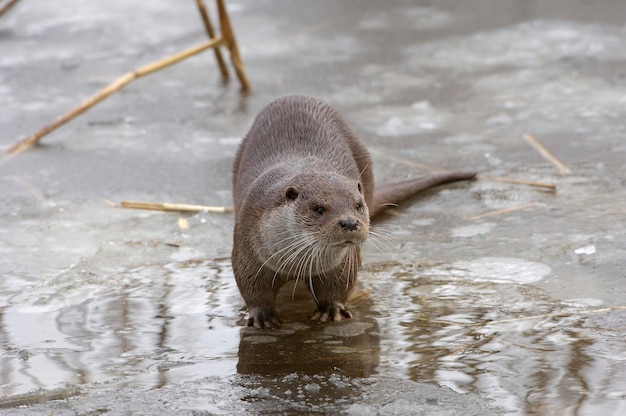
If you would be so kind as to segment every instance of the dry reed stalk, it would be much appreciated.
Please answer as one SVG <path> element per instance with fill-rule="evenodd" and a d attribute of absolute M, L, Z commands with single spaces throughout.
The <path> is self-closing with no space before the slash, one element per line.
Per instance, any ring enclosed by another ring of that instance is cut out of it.
<path fill-rule="evenodd" d="M 171 203 L 151 203 L 135 201 L 122 201 L 119 206 L 122 208 L 136 209 L 153 210 L 171 212 L 199 212 L 222 213 L 226 213 L 234 211 L 232 207 L 218 206 L 208 206 Z"/>
<path fill-rule="evenodd" d="M 478 178 L 480 179 L 499 182 L 515 184 L 526 185 L 536 187 L 544 188 L 552 191 L 556 191 L 556 185 L 552 184 L 523 180 L 505 178 L 495 177 L 484 175 L 479 175 Z"/>
<path fill-rule="evenodd" d="M 38 189 L 25 180 L 17 176 L 9 176 L 9 178 L 13 180 L 20 185 L 30 192 L 33 197 L 42 202 L 47 200 L 47 197 Z"/>
<path fill-rule="evenodd" d="M 231 56 L 231 60 L 238 78 L 241 84 L 242 91 L 246 91 L 250 89 L 250 84 L 246 75 L 243 64 L 238 49 L 233 30 L 231 26 L 229 17 L 225 6 L 223 0 L 216 0 L 220 22 L 221 34 L 226 43 L 226 47 L 229 49 Z"/>
<path fill-rule="evenodd" d="M 19 0 L 9 0 L 5 5 L 0 7 L 0 16 L 1 16 L 8 11 L 11 7 L 15 5 Z"/>
<path fill-rule="evenodd" d="M 568 174 L 572 171 L 568 168 L 554 156 L 530 134 L 527 133 L 522 136 L 539 154 L 547 160 L 555 165 L 559 170 L 560 174 Z"/>
<path fill-rule="evenodd" d="M 14 156 L 28 149 L 40 141 L 43 137 L 56 129 L 89 109 L 109 96 L 123 88 L 134 80 L 141 77 L 152 73 L 174 64 L 199 53 L 209 48 L 216 47 L 222 45 L 224 41 L 222 38 L 215 38 L 209 41 L 180 52 L 163 59 L 138 68 L 123 75 L 75 108 L 63 115 L 55 121 L 41 129 L 29 137 L 14 144 L 6 150 L 7 155 L 1 160 L 3 161 L 8 157 Z"/>
<path fill-rule="evenodd" d="M 23 140 L 17 142 L 4 151 L 5 155 L 0 159 L 0 163 L 23 152 L 37 143 L 45 136 L 89 109 L 112 94 L 118 91 L 137 78 L 147 75 L 188 58 L 210 48 L 215 48 L 216 57 L 220 70 L 224 76 L 229 75 L 218 47 L 224 46 L 229 49 L 232 62 L 241 85 L 242 91 L 250 90 L 250 84 L 246 75 L 225 5 L 223 0 L 216 0 L 222 33 L 220 37 L 215 37 L 215 32 L 209 18 L 207 10 L 202 0 L 195 0 L 210 40 L 204 43 L 188 49 L 125 74 L 78 106 Z M 18 0 L 13 0 L 14 2 L 7 5 L 3 10 L 14 4 Z"/>
<path fill-rule="evenodd" d="M 199 12 L 209 39 L 216 38 L 214 29 L 209 17 L 207 8 L 204 4 L 203 0 L 196 0 L 196 4 L 199 10 Z M 220 49 L 218 48 L 214 48 L 214 52 L 216 60 L 222 76 L 226 79 L 229 77 L 229 74 Z"/>
<path fill-rule="evenodd" d="M 503 214 L 520 210 L 532 207 L 538 205 L 538 202 L 532 202 L 508 208 L 492 211 L 477 215 L 470 218 L 470 220 L 474 221 L 480 219 L 491 216 Z"/>

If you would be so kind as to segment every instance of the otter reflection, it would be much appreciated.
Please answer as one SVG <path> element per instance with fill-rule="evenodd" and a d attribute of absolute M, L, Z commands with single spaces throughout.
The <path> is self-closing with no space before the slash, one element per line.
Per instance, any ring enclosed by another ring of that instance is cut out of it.
<path fill-rule="evenodd" d="M 376 372 L 380 357 L 380 338 L 378 325 L 369 312 L 369 298 L 365 297 L 354 303 L 356 319 L 335 323 L 323 323 L 309 321 L 306 311 L 310 311 L 312 302 L 303 285 L 299 285 L 294 289 L 293 285 L 287 285 L 279 294 L 277 300 L 278 310 L 293 320 L 284 322 L 281 329 L 262 331 L 249 327 L 242 328 L 237 369 L 239 374 L 254 374 L 268 376 L 276 376 L 294 373 L 303 374 L 318 374 L 326 372 L 335 372 L 350 377 L 367 377 Z"/>

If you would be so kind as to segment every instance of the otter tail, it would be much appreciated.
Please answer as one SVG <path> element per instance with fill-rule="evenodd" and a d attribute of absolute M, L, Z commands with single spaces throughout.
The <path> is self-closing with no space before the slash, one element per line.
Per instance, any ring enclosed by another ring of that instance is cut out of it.
<path fill-rule="evenodd" d="M 375 190 L 373 206 L 369 207 L 370 217 L 372 218 L 381 213 L 386 209 L 394 206 L 416 194 L 427 189 L 440 185 L 463 180 L 474 179 L 478 172 L 450 172 L 448 173 L 435 174 L 424 177 L 411 179 L 384 185 Z"/>

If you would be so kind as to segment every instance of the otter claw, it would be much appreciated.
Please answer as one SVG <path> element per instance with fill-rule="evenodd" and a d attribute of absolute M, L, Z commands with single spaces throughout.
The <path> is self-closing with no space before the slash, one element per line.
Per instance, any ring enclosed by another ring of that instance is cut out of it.
<path fill-rule="evenodd" d="M 346 318 L 352 318 L 352 313 L 346 309 L 344 305 L 340 303 L 336 303 L 328 305 L 320 305 L 310 319 L 313 320 L 317 320 L 321 322 L 325 322 L 329 320 L 336 321 L 340 321 Z"/>
<path fill-rule="evenodd" d="M 274 312 L 261 309 L 257 308 L 249 309 L 249 317 L 247 321 L 247 326 L 253 326 L 258 329 L 271 328 L 276 328 L 281 326 L 281 320 Z"/>

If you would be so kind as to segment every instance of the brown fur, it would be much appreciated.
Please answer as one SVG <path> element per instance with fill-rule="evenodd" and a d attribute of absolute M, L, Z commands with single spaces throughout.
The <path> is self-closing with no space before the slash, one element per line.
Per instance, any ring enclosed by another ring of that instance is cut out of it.
<path fill-rule="evenodd" d="M 237 285 L 249 309 L 248 324 L 260 328 L 278 326 L 280 321 L 275 312 L 275 297 L 281 286 L 290 279 L 301 279 L 307 283 L 318 308 L 311 319 L 336 320 L 352 317 L 345 304 L 356 282 L 357 271 L 361 263 L 360 245 L 368 238 L 370 220 L 388 205 L 397 203 L 420 191 L 440 184 L 474 177 L 475 173 L 451 173 L 410 180 L 382 187 L 382 191 L 375 194 L 372 162 L 368 151 L 337 112 L 324 102 L 311 97 L 294 95 L 278 98 L 261 110 L 237 152 L 233 173 L 233 191 L 235 207 L 235 223 L 232 262 Z"/>

